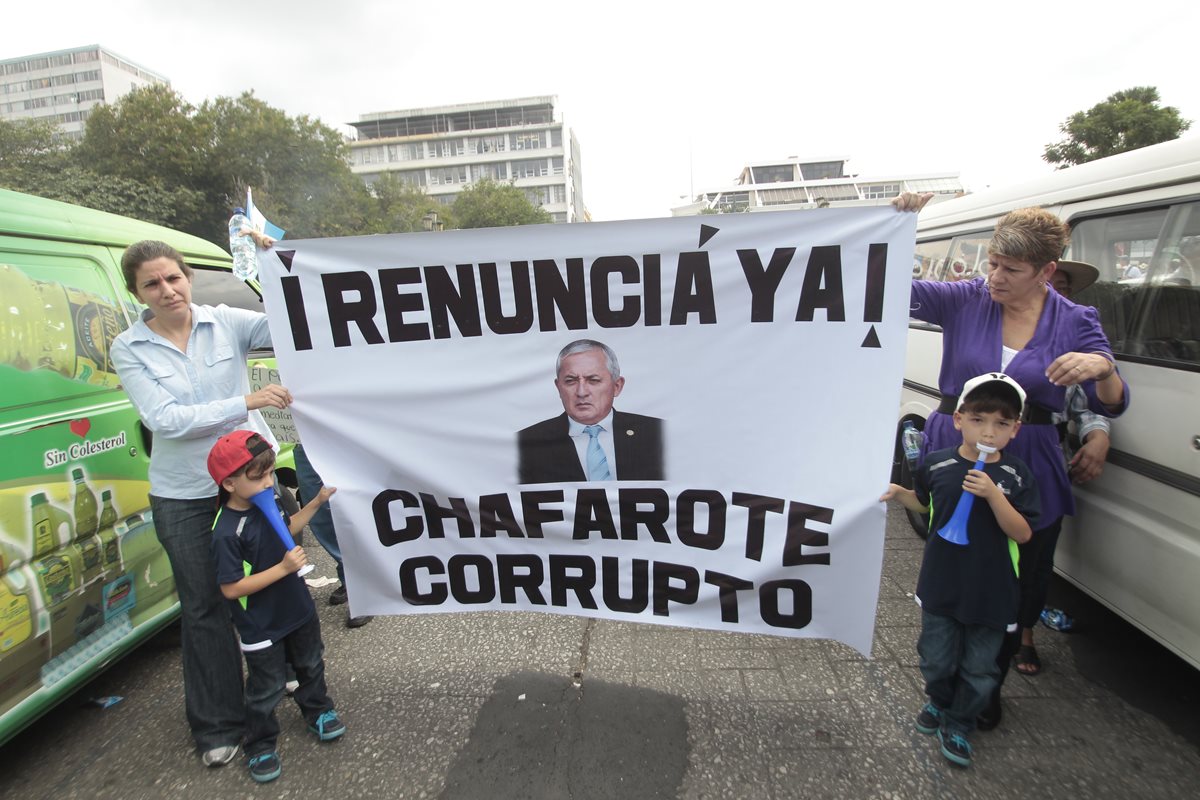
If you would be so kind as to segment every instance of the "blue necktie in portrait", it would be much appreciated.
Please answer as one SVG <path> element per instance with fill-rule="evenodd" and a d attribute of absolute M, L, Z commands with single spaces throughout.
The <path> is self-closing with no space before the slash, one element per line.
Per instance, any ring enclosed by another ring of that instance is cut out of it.
<path fill-rule="evenodd" d="M 584 432 L 588 434 L 590 438 L 586 453 L 588 480 L 596 481 L 611 480 L 611 474 L 605 453 L 599 442 L 598 437 L 603 428 L 598 425 L 589 425 L 584 428 Z"/>

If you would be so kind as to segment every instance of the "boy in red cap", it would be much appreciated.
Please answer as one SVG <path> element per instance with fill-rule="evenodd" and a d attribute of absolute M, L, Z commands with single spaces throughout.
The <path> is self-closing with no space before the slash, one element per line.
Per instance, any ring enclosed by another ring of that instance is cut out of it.
<path fill-rule="evenodd" d="M 274 710 L 284 694 L 288 663 L 294 668 L 299 685 L 292 695 L 312 731 L 323 742 L 343 736 L 346 729 L 327 694 L 319 622 L 310 592 L 296 572 L 308 562 L 301 546 L 288 551 L 261 510 L 250 499 L 274 485 L 275 454 L 270 444 L 253 431 L 239 430 L 219 438 L 206 461 L 210 475 L 219 487 L 221 504 L 213 529 L 212 549 L 220 591 L 230 602 L 247 668 L 244 748 L 251 777 L 258 782 L 272 781 L 282 773 L 275 743 L 280 729 Z M 296 535 L 337 489 L 325 487 L 288 522 L 289 530 Z"/>

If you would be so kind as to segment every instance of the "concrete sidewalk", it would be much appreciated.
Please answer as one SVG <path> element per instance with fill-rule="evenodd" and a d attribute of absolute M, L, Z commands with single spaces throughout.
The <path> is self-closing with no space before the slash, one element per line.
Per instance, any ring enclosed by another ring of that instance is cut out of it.
<path fill-rule="evenodd" d="M 914 651 L 920 616 L 912 597 L 923 544 L 897 509 L 891 510 L 873 660 L 835 642 L 715 633 L 536 614 L 493 613 L 379 618 L 357 631 L 343 627 L 345 608 L 325 605 L 331 586 L 314 590 L 322 618 L 331 691 L 350 731 L 329 745 L 315 742 L 290 702 L 280 707 L 283 777 L 265 787 L 252 784 L 240 760 L 222 769 L 204 769 L 193 753 L 184 721 L 177 630 L 166 632 L 1 750 L 0 796 L 17 798 L 178 798 L 295 797 L 318 798 L 574 798 L 841 798 L 1178 797 L 1194 795 L 1200 773 L 1197 673 L 1120 623 L 1077 634 L 1037 633 L 1046 672 L 1032 679 L 1013 674 L 1006 687 L 1004 723 L 995 731 L 975 735 L 975 765 L 966 771 L 948 764 L 933 738 L 916 733 L 911 722 L 924 700 Z M 1104 612 L 1075 597 L 1069 606 L 1083 627 Z M 126 700 L 106 710 L 80 706 L 86 697 L 116 694 Z M 333 574 L 323 553 L 315 552 L 319 573 Z"/>

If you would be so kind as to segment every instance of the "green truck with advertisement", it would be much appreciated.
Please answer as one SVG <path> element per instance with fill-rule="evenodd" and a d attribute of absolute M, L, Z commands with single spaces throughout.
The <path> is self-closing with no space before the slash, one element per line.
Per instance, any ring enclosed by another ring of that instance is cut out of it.
<path fill-rule="evenodd" d="M 180 251 L 194 271 L 193 301 L 199 304 L 226 304 L 262 310 L 256 290 L 232 276 L 230 255 L 210 242 L 153 224 L 0 189 L 0 745 L 142 641 L 178 618 L 179 605 L 168 560 L 156 537 L 148 499 L 148 464 L 153 441 L 122 389 L 108 357 L 110 342 L 136 318 L 141 305 L 124 287 L 119 261 L 125 246 L 142 239 L 162 239 Z M 259 374 L 274 367 L 270 352 L 255 355 L 250 366 Z M 295 486 L 288 453 L 280 459 L 281 480 Z"/>

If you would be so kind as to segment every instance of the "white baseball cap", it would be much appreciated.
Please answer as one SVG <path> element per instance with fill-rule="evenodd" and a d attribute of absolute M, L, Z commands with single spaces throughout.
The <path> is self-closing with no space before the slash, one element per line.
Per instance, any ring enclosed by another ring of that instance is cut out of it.
<path fill-rule="evenodd" d="M 977 389 L 986 384 L 994 382 L 1010 387 L 1016 394 L 1018 401 L 1018 413 L 1023 412 L 1026 397 L 1026 393 L 1016 381 L 1006 374 L 999 372 L 991 372 L 972 378 L 965 383 L 960 394 L 955 411 L 960 410 L 966 398 Z"/>

